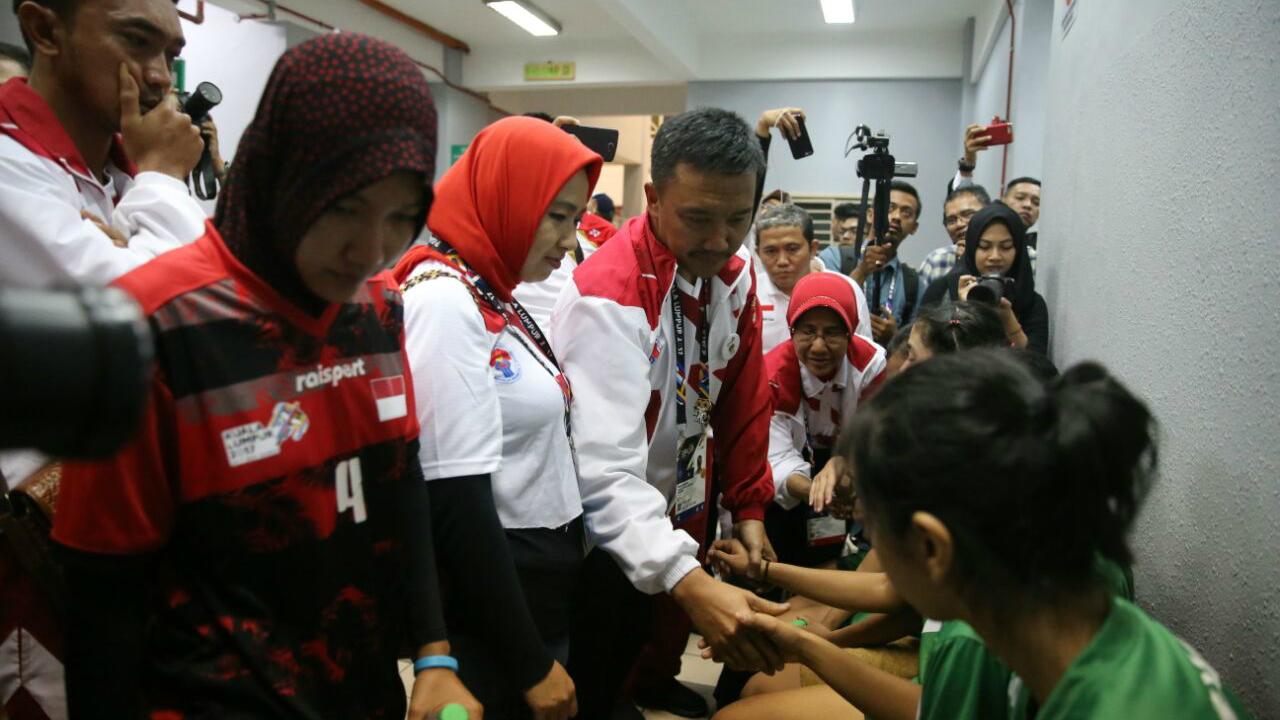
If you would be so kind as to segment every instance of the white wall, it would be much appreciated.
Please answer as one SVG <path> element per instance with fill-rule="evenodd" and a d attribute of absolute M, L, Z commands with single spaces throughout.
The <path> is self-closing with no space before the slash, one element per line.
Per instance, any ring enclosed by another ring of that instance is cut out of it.
<path fill-rule="evenodd" d="M 23 46 L 21 32 L 16 17 L 11 11 L 11 4 L 0 5 L 0 42 L 7 42 L 14 45 Z"/>
<path fill-rule="evenodd" d="M 855 174 L 856 159 L 863 154 L 856 151 L 847 158 L 843 156 L 846 140 L 856 125 L 866 123 L 875 131 L 886 130 L 892 137 L 890 149 L 899 161 L 917 161 L 920 165 L 920 177 L 908 180 L 919 190 L 923 206 L 919 231 L 901 246 L 901 256 L 915 267 L 931 250 L 949 242 L 941 220 L 946 185 L 955 172 L 955 161 L 962 153 L 958 124 L 962 80 L 942 80 L 743 82 L 690 82 L 687 107 L 719 106 L 740 113 L 753 127 L 762 110 L 790 104 L 804 108 L 815 155 L 798 161 L 791 158 L 788 144 L 775 131 L 766 186 L 803 194 L 861 194 L 861 181 Z"/>
<path fill-rule="evenodd" d="M 206 2 L 205 22 L 199 26 L 184 20 L 182 24 L 187 43 L 182 53 L 186 68 L 186 88 L 189 92 L 201 81 L 211 81 L 223 92 L 223 101 L 212 113 L 218 124 L 220 149 L 225 158 L 232 159 L 240 137 L 253 118 L 271 70 L 287 47 L 285 27 L 262 22 L 237 21 L 236 14 Z M 180 0 L 178 8 L 194 13 L 196 3 L 192 0 Z"/>
<path fill-rule="evenodd" d="M 1054 0 L 1018 0 L 1014 6 L 1017 23 L 1011 116 L 1014 127 L 1014 142 L 1008 146 L 1008 164 L 1006 180 L 1021 176 L 1041 177 L 1043 168 L 1050 40 Z M 997 16 L 995 37 L 984 65 L 978 68 L 976 81 L 966 85 L 971 116 L 962 118 L 962 126 L 958 137 L 962 137 L 963 127 L 971 123 L 989 124 L 995 115 L 1005 117 L 1008 83 L 1010 22 L 1005 12 Z M 979 153 L 975 179 L 994 195 L 1000 194 L 1003 148 L 995 147 Z"/>
<path fill-rule="evenodd" d="M 1088 357 L 1104 361 L 1150 403 L 1163 426 L 1162 472 L 1133 536 L 1139 602 L 1199 649 L 1258 717 L 1280 718 L 1280 411 L 1280 380 L 1275 357 L 1280 344 L 1280 217 L 1273 208 L 1280 176 L 1280 2 L 1249 0 L 1128 0 L 1124 3 L 1077 0 L 1077 20 L 1064 40 L 1057 24 L 1065 5 L 1058 2 L 1052 44 L 1042 226 L 1056 241 L 1041 243 L 1039 268 L 1052 316 L 1054 356 L 1063 367 Z"/>
<path fill-rule="evenodd" d="M 437 182 L 451 164 L 451 149 L 453 145 L 469 145 L 476 134 L 487 125 L 500 118 L 500 114 L 492 110 L 488 104 L 472 96 L 439 83 L 432 83 L 431 87 L 438 114 L 438 137 L 436 167 L 436 178 Z"/>

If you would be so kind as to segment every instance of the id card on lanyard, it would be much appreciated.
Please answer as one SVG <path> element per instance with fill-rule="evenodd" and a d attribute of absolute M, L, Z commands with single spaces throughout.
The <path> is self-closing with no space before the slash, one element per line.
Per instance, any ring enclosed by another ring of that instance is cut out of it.
<path fill-rule="evenodd" d="M 474 280 L 467 283 L 476 297 L 504 316 L 512 329 L 512 334 L 555 380 L 561 391 L 564 402 L 564 428 L 568 439 L 573 462 L 576 472 L 578 462 L 571 429 L 572 390 L 567 378 L 563 373 L 547 338 L 528 311 L 513 297 L 509 303 L 504 303 L 492 290 L 483 278 L 476 276 Z M 448 243 L 439 238 L 432 238 L 430 244 L 469 274 L 474 274 Z M 536 344 L 537 350 L 530 346 L 526 338 Z"/>
<path fill-rule="evenodd" d="M 671 293 L 676 370 L 675 385 L 677 419 L 677 480 L 673 512 L 675 524 L 679 525 L 696 517 L 706 510 L 714 457 L 714 440 L 710 420 L 712 405 L 709 394 L 710 381 L 708 342 L 710 319 L 706 316 L 709 282 L 704 280 L 698 300 L 703 309 L 702 322 L 698 323 L 697 336 L 701 368 L 697 384 L 687 382 L 692 369 L 686 365 L 685 316 L 677 286 Z M 691 403 L 695 418 L 701 427 L 697 433 L 689 434 L 689 407 Z"/>

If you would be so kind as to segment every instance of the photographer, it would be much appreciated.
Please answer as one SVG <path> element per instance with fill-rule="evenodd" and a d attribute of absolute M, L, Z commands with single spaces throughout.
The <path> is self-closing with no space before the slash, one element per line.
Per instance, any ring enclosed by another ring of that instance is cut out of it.
<path fill-rule="evenodd" d="M 172 0 L 135 0 L 124 4 L 100 0 L 15 0 L 14 9 L 33 59 L 30 80 L 15 78 L 0 86 L 0 221 L 6 230 L 1 279 L 10 284 L 35 287 L 70 284 L 105 284 L 152 258 L 197 238 L 204 230 L 205 214 L 188 193 L 185 181 L 204 149 L 199 129 L 178 109 L 170 69 L 184 42 L 177 11 Z"/>
<path fill-rule="evenodd" d="M 1018 213 L 1003 203 L 994 203 L 972 216 L 967 230 L 964 253 L 955 269 L 929 286 L 921 303 L 925 306 L 936 305 L 946 299 L 953 301 L 969 299 L 970 291 L 981 283 L 999 287 L 999 294 L 995 306 L 1001 317 L 1009 342 L 1016 347 L 1026 347 L 1045 355 L 1048 349 L 1048 310 L 1044 299 L 1035 290 L 1034 276 L 1031 269 L 1024 227 Z"/>
<path fill-rule="evenodd" d="M 888 231 L 883 239 L 874 237 L 874 206 L 868 210 L 867 221 L 870 236 L 862 248 L 858 264 L 849 275 L 867 294 L 868 304 L 874 309 L 871 318 L 873 339 L 883 347 L 891 341 L 899 326 L 911 322 L 919 308 L 923 287 L 915 270 L 899 262 L 898 251 L 900 244 L 917 231 L 921 206 L 918 191 L 910 184 L 901 180 L 893 180 L 890 186 Z M 879 296 L 873 296 L 878 275 Z"/>
<path fill-rule="evenodd" d="M 821 251 L 819 258 L 825 269 L 847 275 L 855 268 L 858 260 L 855 245 L 858 227 L 865 215 L 859 204 L 845 202 L 836 205 L 832 210 L 831 243 Z"/>

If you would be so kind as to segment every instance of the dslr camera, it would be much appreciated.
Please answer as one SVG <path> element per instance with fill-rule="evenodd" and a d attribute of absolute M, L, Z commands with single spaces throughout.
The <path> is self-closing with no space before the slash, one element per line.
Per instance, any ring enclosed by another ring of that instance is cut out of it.
<path fill-rule="evenodd" d="M 109 455 L 130 440 L 143 414 L 152 370 L 153 348 L 151 332 L 136 303 L 124 292 L 116 288 L 45 291 L 0 287 L 0 390 L 5 400 L 0 419 L 0 449 L 33 448 L 60 458 L 97 458 Z"/>
<path fill-rule="evenodd" d="M 1012 295 L 1016 286 L 1015 279 L 998 275 L 985 275 L 978 279 L 977 283 L 969 289 L 967 300 L 994 305 L 998 304 L 1001 299 Z"/>

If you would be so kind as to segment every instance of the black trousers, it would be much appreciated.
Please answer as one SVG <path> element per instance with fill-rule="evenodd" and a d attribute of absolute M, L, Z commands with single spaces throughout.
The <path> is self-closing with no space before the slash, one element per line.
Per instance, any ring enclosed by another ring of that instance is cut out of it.
<path fill-rule="evenodd" d="M 607 720 L 620 697 L 625 682 L 650 633 L 655 598 L 635 589 L 611 557 L 598 547 L 587 555 L 580 575 L 576 600 L 576 616 L 571 632 L 568 670 L 576 685 L 580 720 Z"/>
<path fill-rule="evenodd" d="M 563 527 L 507 530 L 506 534 L 524 597 L 544 644 L 553 658 L 562 664 L 567 662 L 570 630 L 575 614 L 573 605 L 583 560 L 584 528 L 580 517 Z M 524 698 L 525 688 L 516 687 L 503 670 L 502 647 L 490 641 L 483 628 L 486 618 L 476 617 L 458 604 L 449 602 L 446 588 L 446 613 L 451 651 L 459 663 L 459 678 L 483 706 L 487 720 L 524 720 L 533 716 Z M 477 577 L 464 580 L 470 582 L 484 581 L 478 572 Z"/>

